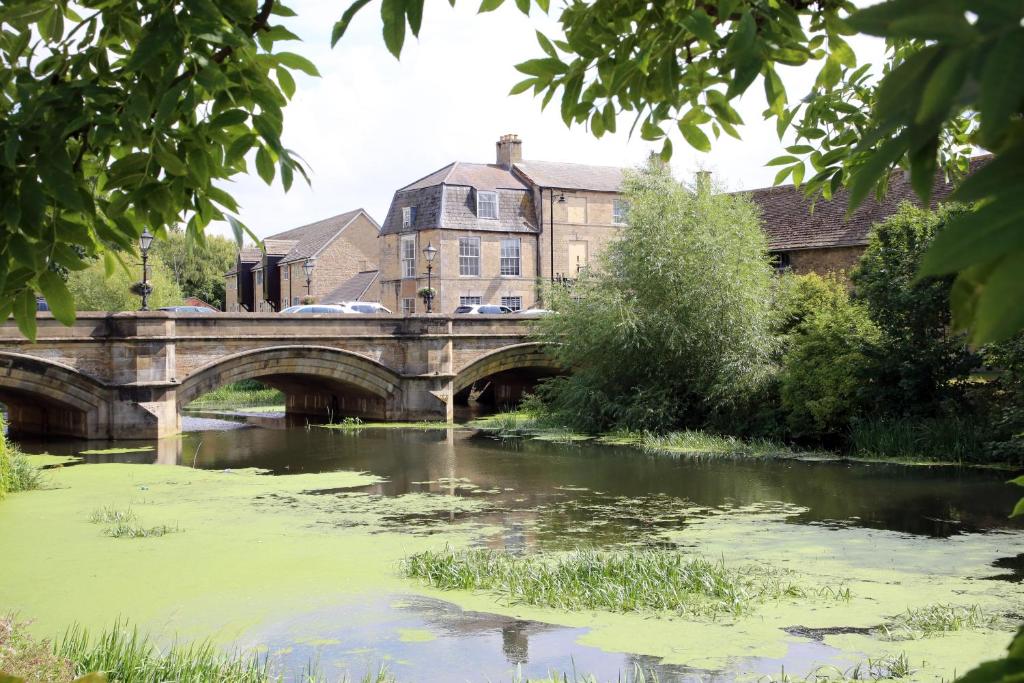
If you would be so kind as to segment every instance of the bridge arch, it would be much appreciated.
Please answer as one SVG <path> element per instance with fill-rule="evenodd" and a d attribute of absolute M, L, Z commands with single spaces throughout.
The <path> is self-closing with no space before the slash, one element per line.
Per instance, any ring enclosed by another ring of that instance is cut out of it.
<path fill-rule="evenodd" d="M 108 413 L 112 394 L 111 389 L 101 382 L 67 365 L 46 359 L 13 352 L 0 352 L 0 401 L 7 405 L 12 429 L 16 431 L 30 431 L 91 438 L 105 437 L 109 417 Z"/>
<path fill-rule="evenodd" d="M 194 371 L 183 380 L 177 390 L 177 402 L 179 410 L 196 398 L 220 386 L 247 379 L 257 379 L 286 393 L 288 412 L 334 413 L 386 418 L 395 399 L 400 392 L 401 380 L 399 375 L 377 361 L 360 354 L 330 347 L 286 345 L 270 347 L 237 353 L 219 359 Z"/>
<path fill-rule="evenodd" d="M 495 401 L 499 403 L 511 403 L 519 400 L 523 394 L 534 386 L 539 379 L 560 374 L 564 371 L 545 350 L 542 343 L 528 342 L 504 347 L 481 357 L 470 363 L 457 372 L 453 382 L 453 391 L 456 397 L 465 398 L 470 390 L 475 386 L 479 387 L 490 379 L 493 386 L 488 390 L 493 392 Z"/>

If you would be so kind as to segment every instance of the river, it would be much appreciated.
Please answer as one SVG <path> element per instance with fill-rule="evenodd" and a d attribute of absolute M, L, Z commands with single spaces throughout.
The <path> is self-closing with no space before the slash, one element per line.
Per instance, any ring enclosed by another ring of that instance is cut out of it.
<path fill-rule="evenodd" d="M 22 441 L 25 451 L 81 456 L 82 463 L 53 470 L 50 490 L 15 495 L 0 505 L 0 547 L 8 558 L 0 586 L 0 603 L 36 619 L 35 631 L 51 637 L 74 620 L 99 628 L 122 616 L 163 639 L 208 637 L 227 648 L 263 648 L 289 677 L 312 661 L 329 678 L 385 667 L 400 681 L 503 681 L 573 671 L 612 681 L 640 667 L 664 682 L 809 674 L 823 666 L 845 671 L 868 659 L 905 653 L 921 680 L 936 680 L 1000 653 L 1020 616 L 1024 585 L 1024 529 L 1006 516 L 1022 491 L 1005 483 L 1010 473 L 991 470 L 814 460 L 665 456 L 605 445 L 494 439 L 467 429 L 367 429 L 347 431 L 284 424 L 279 418 L 251 417 L 245 424 L 191 417 L 182 437 L 157 443 L 116 443 L 126 451 L 108 452 L 111 444 Z M 816 597 L 764 605 L 751 617 L 703 620 L 667 615 L 576 612 L 509 604 L 487 593 L 442 592 L 401 577 L 397 567 L 405 554 L 450 546 L 551 554 L 573 549 L 672 548 L 729 562 L 771 564 L 818 590 Z M 885 639 L 874 627 L 910 608 L 938 604 L 976 605 L 994 619 L 990 626 L 927 638 Z M 149 521 L 179 524 L 181 532 L 150 539 L 109 539 L 84 518 L 102 505 L 129 506 Z M 850 591 L 847 598 L 822 597 L 830 587 Z"/>

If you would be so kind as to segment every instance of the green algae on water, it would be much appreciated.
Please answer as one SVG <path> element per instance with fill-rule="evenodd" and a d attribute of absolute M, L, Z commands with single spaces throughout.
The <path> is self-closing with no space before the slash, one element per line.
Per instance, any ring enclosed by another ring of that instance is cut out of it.
<path fill-rule="evenodd" d="M 104 449 L 83 450 L 79 452 L 79 455 L 100 455 L 121 454 L 145 452 L 149 452 L 154 450 L 154 447 L 150 446 L 143 446 L 141 447 L 119 447 Z"/>

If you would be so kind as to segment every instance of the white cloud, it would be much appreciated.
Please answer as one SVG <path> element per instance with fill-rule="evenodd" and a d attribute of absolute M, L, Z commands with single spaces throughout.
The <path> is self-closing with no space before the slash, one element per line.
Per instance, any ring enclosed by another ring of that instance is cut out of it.
<path fill-rule="evenodd" d="M 289 48 L 314 60 L 323 78 L 297 77 L 298 91 L 285 111 L 284 144 L 301 155 L 312 168 L 312 187 L 298 180 L 288 194 L 276 183 L 268 188 L 255 174 L 239 178 L 230 189 L 241 203 L 240 218 L 261 237 L 362 206 L 381 222 L 396 189 L 455 160 L 492 162 L 497 136 L 515 131 L 523 139 L 525 158 L 627 166 L 638 165 L 657 144 L 626 136 L 633 117 L 621 117 L 617 133 L 597 140 L 581 127 L 567 128 L 561 121 L 556 102 L 545 112 L 531 95 L 507 96 L 510 87 L 522 78 L 513 65 L 539 55 L 533 31 L 538 28 L 550 35 L 558 25 L 547 16 L 524 17 L 510 4 L 495 12 L 478 16 L 473 1 L 462 0 L 453 10 L 444 3 L 428 3 L 419 41 L 409 36 L 400 62 L 385 50 L 375 3 L 365 7 L 333 51 L 329 46 L 330 31 L 342 8 L 336 3 L 303 3 L 287 25 L 305 41 Z M 743 142 L 723 137 L 706 156 L 691 149 L 675 134 L 673 167 L 681 175 L 708 168 L 731 188 L 744 189 L 771 184 L 775 172 L 762 164 L 782 152 L 773 125 L 760 120 L 764 102 L 761 88 L 755 83 L 737 108 L 748 124 L 742 130 Z M 813 67 L 788 70 L 784 77 L 792 98 L 807 93 L 817 68 Z M 864 43 L 858 51 L 877 58 L 882 52 L 876 43 Z M 215 229 L 227 235 L 224 225 Z"/>

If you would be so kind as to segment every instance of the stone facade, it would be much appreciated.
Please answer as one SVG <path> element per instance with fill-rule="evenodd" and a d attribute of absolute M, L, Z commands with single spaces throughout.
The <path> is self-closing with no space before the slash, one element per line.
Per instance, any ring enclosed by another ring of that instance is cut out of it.
<path fill-rule="evenodd" d="M 865 246 L 847 246 L 843 247 L 796 250 L 788 251 L 789 267 L 794 273 L 803 274 L 814 272 L 819 274 L 836 273 L 846 276 L 857 264 L 865 249 Z"/>
<path fill-rule="evenodd" d="M 240 311 L 238 297 L 238 287 L 237 274 L 228 274 L 225 278 L 225 311 L 232 312 L 236 312 Z"/>
<path fill-rule="evenodd" d="M 576 191 L 554 191 L 535 188 L 535 200 L 539 210 L 538 219 L 543 227 L 540 234 L 539 277 L 549 279 L 554 275 L 574 279 L 582 268 L 592 266 L 610 243 L 619 236 L 623 224 L 614 222 L 615 201 L 623 201 L 619 193 Z M 554 228 L 550 228 L 552 217 L 554 221 Z M 552 252 L 552 235 L 555 247 Z M 552 216 L 552 194 L 554 199 Z"/>

